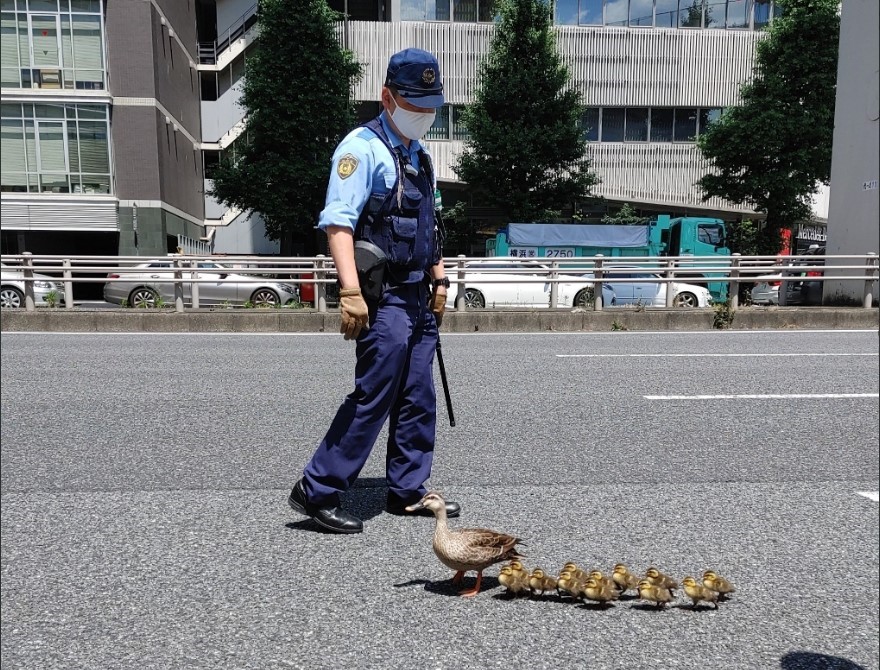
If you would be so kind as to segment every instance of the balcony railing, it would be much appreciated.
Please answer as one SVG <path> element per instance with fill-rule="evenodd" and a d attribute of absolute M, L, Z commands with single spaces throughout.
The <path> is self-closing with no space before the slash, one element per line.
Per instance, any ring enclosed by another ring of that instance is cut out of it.
<path fill-rule="evenodd" d="M 213 42 L 198 42 L 198 48 L 199 60 L 200 64 L 212 65 L 217 63 L 219 55 L 245 34 L 258 20 L 258 3 L 254 3 L 225 31 Z"/>

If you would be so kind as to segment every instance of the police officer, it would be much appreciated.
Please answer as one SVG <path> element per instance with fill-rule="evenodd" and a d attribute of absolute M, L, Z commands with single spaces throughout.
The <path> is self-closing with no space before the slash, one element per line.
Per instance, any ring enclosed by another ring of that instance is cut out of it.
<path fill-rule="evenodd" d="M 288 497 L 289 506 L 334 533 L 357 533 L 363 531 L 363 521 L 341 507 L 340 493 L 349 489 L 364 465 L 385 422 L 389 421 L 386 461 L 387 496 L 386 511 L 400 516 L 432 515 L 427 509 L 413 514 L 404 508 L 422 497 L 431 470 L 435 437 L 436 411 L 433 362 L 449 284 L 442 262 L 442 241 L 435 210 L 435 180 L 429 156 L 419 141 L 433 125 L 436 109 L 444 104 L 441 74 L 437 58 L 422 49 L 409 48 L 391 56 L 381 97 L 384 112 L 345 137 L 334 153 L 326 202 L 317 225 L 326 232 L 340 283 L 341 330 L 346 340 L 356 339 L 355 389 L 344 400 L 325 436 Z M 371 249 L 375 258 L 384 259 L 368 277 L 356 263 L 355 245 Z M 461 510 L 457 503 L 447 502 L 448 516 L 457 516 Z"/>

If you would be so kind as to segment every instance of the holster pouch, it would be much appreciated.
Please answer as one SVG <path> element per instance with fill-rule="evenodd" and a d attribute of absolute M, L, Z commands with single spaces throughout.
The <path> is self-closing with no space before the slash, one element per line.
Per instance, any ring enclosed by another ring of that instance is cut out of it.
<path fill-rule="evenodd" d="M 385 273 L 387 265 L 387 257 L 380 247 L 366 240 L 359 240 L 354 243 L 354 254 L 356 269 L 358 274 L 361 292 L 366 302 L 378 302 L 382 296 L 384 285 Z"/>

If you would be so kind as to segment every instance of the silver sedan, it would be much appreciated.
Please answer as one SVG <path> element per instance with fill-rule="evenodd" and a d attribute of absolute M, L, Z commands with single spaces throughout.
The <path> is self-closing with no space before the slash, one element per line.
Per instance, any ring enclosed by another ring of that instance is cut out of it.
<path fill-rule="evenodd" d="M 197 270 L 199 305 L 273 307 L 283 305 L 298 300 L 298 291 L 295 285 L 277 281 L 254 275 L 237 274 L 221 264 L 211 261 L 197 261 Z M 106 302 L 134 307 L 154 307 L 172 303 L 175 299 L 174 265 L 171 259 L 157 259 L 134 266 L 133 271 L 109 273 L 103 293 Z M 192 304 L 193 271 L 185 267 L 181 271 L 184 303 Z"/>
<path fill-rule="evenodd" d="M 12 267 L 2 264 L 2 287 L 0 287 L 0 308 L 21 308 L 25 306 L 25 283 L 23 269 Z M 64 304 L 64 284 L 53 277 L 41 274 L 34 273 L 33 278 L 34 296 L 36 305 L 48 304 L 52 302 L 59 304 Z"/>

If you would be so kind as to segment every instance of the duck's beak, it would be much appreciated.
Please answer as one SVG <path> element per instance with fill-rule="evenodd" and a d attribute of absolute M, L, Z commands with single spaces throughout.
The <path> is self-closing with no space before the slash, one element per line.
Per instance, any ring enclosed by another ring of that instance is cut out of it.
<path fill-rule="evenodd" d="M 408 512 L 414 512 L 419 510 L 424 509 L 425 506 L 422 500 L 416 503 L 408 506 L 404 509 Z"/>

